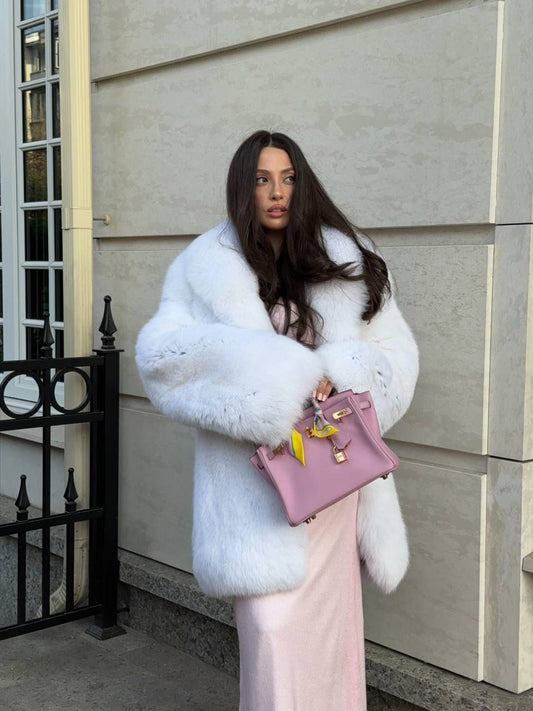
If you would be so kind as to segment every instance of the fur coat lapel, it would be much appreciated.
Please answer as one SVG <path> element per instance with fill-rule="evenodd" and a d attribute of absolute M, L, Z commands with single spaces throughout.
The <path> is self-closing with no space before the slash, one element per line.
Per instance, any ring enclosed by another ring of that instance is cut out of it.
<path fill-rule="evenodd" d="M 371 390 L 383 433 L 403 415 L 411 400 L 418 373 L 418 353 L 414 339 L 392 296 L 369 326 L 360 319 L 367 299 L 365 283 L 335 280 L 310 288 L 310 302 L 325 319 L 319 346 L 314 352 L 275 331 L 258 293 L 257 278 L 243 257 L 235 230 L 229 220 L 197 238 L 169 267 L 158 311 L 138 336 L 136 360 L 147 393 L 155 406 L 170 417 L 197 428 L 195 467 L 193 533 L 193 570 L 204 592 L 222 597 L 263 594 L 295 588 L 306 578 L 307 539 L 304 525 L 292 529 L 286 522 L 277 494 L 252 468 L 249 459 L 257 443 L 275 445 L 285 438 L 300 416 L 303 403 L 324 373 L 333 381 L 338 389 Z M 359 495 L 357 536 L 359 553 L 372 580 L 386 593 L 394 589 L 407 571 L 409 546 L 392 475 L 364 487 Z M 351 239 L 327 227 L 323 234 L 327 251 L 336 262 L 361 262 L 360 252 Z"/>
<path fill-rule="evenodd" d="M 274 331 L 270 318 L 259 296 L 257 278 L 243 257 L 236 232 L 231 223 L 227 221 L 196 240 L 198 259 L 191 259 L 188 269 L 188 280 L 192 289 L 200 292 L 199 297 L 208 302 L 211 310 L 220 322 L 242 328 L 252 328 L 256 330 Z M 359 328 L 359 315 L 364 309 L 366 302 L 366 290 L 360 282 L 351 289 L 350 298 L 354 307 L 339 313 L 336 295 L 345 301 L 347 296 L 346 283 L 338 282 L 334 284 L 311 285 L 311 305 L 324 317 L 323 340 L 328 342 L 342 340 L 349 334 L 356 335 Z M 324 239 L 329 255 L 337 262 L 354 262 L 360 265 L 361 255 L 355 244 L 340 236 L 336 230 L 324 228 Z M 208 252 L 203 259 L 204 249 Z M 214 240 L 213 233 L 218 234 Z"/>
<path fill-rule="evenodd" d="M 227 221 L 220 226 L 197 238 L 187 250 L 191 252 L 187 272 L 187 279 L 193 292 L 208 305 L 216 320 L 226 325 L 274 332 L 270 318 L 259 296 L 257 278 L 242 255 L 237 235 L 231 223 Z"/>

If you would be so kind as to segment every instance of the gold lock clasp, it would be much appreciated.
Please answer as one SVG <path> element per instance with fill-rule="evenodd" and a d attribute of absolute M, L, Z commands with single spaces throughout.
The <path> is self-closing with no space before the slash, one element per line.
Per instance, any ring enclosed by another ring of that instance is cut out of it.
<path fill-rule="evenodd" d="M 315 437 L 315 435 L 312 427 L 306 426 L 305 431 L 307 438 L 311 439 L 309 438 Z"/>
<path fill-rule="evenodd" d="M 334 451 L 334 455 L 335 459 L 338 464 L 348 461 L 348 458 L 346 453 L 345 450 L 338 450 L 335 446 Z"/>

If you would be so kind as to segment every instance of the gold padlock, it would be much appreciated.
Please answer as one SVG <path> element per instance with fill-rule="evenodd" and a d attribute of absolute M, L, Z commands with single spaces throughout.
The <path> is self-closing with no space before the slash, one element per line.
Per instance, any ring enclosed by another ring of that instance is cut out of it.
<path fill-rule="evenodd" d="M 335 450 L 334 452 L 334 456 L 336 460 L 339 464 L 347 461 L 348 459 L 346 454 L 344 450 Z"/>

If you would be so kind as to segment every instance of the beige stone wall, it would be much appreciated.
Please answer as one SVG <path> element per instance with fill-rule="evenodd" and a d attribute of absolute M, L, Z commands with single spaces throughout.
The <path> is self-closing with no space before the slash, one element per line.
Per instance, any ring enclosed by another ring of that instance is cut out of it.
<path fill-rule="evenodd" d="M 432 0 L 413 2 L 350 0 L 281 3 L 161 0 L 149 13 L 145 2 L 130 0 L 126 17 L 120 5 L 92 0 L 94 216 L 113 215 L 110 226 L 95 223 L 95 296 L 111 293 L 123 349 L 120 542 L 122 547 L 190 571 L 191 482 L 192 448 L 190 431 L 157 415 L 146 400 L 132 359 L 136 333 L 155 310 L 166 266 L 195 236 L 224 218 L 224 183 L 228 162 L 239 141 L 258 127 L 284 131 L 298 140 L 337 204 L 380 245 L 399 285 L 399 302 L 420 343 L 421 377 L 412 408 L 389 435 L 403 462 L 396 479 L 410 534 L 412 565 L 398 592 L 387 597 L 365 587 L 366 636 L 372 640 L 469 677 L 517 691 L 533 686 L 533 575 L 521 571 L 521 558 L 533 549 L 531 485 L 532 431 L 530 295 L 533 166 L 528 114 L 533 104 L 531 47 L 526 32 L 533 18 L 530 0 Z"/>

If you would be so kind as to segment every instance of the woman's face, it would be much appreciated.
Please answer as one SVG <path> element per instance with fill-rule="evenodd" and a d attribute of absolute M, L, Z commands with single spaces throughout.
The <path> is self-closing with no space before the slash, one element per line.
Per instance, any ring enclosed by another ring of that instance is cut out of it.
<path fill-rule="evenodd" d="M 295 181 L 295 172 L 288 154 L 284 150 L 271 147 L 267 147 L 262 149 L 258 159 L 256 174 L 255 202 L 258 218 L 266 233 L 286 229 L 290 219 L 290 213 L 289 208 Z"/>

